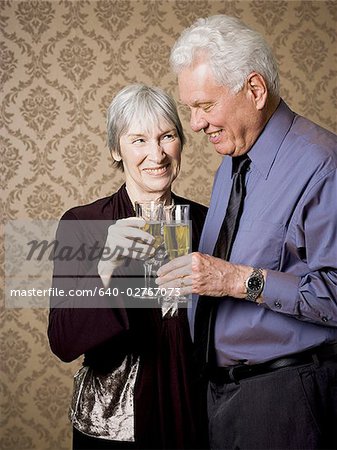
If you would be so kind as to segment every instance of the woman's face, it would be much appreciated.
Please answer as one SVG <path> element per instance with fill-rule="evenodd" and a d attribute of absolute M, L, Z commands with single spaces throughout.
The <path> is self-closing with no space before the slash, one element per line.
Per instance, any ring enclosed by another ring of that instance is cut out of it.
<path fill-rule="evenodd" d="M 131 194 L 134 200 L 141 200 L 145 198 L 158 198 L 170 190 L 171 185 L 179 173 L 181 158 L 181 143 L 175 128 L 165 120 L 161 119 L 158 124 L 148 128 L 135 124 L 131 125 L 127 133 L 121 136 L 120 141 L 121 154 L 126 180 L 126 184 L 129 194 Z M 113 156 L 117 159 L 116 155 Z"/>

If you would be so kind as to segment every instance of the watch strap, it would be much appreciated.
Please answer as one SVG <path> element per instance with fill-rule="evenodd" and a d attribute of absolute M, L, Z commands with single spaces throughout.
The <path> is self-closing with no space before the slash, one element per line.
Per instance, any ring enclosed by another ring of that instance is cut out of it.
<path fill-rule="evenodd" d="M 245 283 L 246 289 L 246 300 L 254 302 L 256 302 L 263 290 L 265 282 L 263 273 L 262 269 L 258 268 L 253 268 L 253 270 L 250 276 L 246 281 Z"/>

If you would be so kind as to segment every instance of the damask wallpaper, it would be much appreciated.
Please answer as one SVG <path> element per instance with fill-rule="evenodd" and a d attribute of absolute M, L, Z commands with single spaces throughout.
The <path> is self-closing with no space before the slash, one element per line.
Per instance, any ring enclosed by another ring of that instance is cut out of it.
<path fill-rule="evenodd" d="M 0 0 L 0 89 L 1 101 L 0 122 L 1 126 L 0 145 L 1 224 L 12 219 L 57 219 L 69 207 L 91 201 L 113 192 L 122 182 L 122 175 L 112 168 L 106 145 L 105 113 L 114 93 L 126 84 L 138 81 L 161 86 L 177 97 L 176 81 L 168 66 L 170 48 L 181 31 L 198 17 L 220 13 L 237 16 L 263 33 L 277 56 L 281 75 L 282 95 L 293 109 L 333 131 L 337 131 L 336 39 L 337 1 L 233 1 L 193 0 L 27 1 Z M 51 354 L 46 337 L 47 309 L 11 309 L 3 306 L 1 310 L 0 350 L 1 450 L 65 450 L 70 448 L 71 430 L 67 417 L 72 385 L 72 377 L 80 363 L 64 364 Z M 220 160 L 202 136 L 191 134 L 186 110 L 179 106 L 188 139 L 184 152 L 182 170 L 173 190 L 178 193 L 208 204 L 213 174 Z M 4 287 L 4 271 L 1 265 L 1 293 Z M 4 250 L 1 246 L 1 259 L 3 264 Z"/>

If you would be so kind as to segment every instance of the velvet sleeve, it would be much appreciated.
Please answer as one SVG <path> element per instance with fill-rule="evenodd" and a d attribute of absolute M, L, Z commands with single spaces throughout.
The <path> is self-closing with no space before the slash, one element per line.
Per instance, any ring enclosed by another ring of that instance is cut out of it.
<path fill-rule="evenodd" d="M 51 302 L 51 308 L 49 317 L 48 334 L 51 350 L 63 361 L 70 362 L 86 352 L 115 338 L 120 341 L 121 337 L 128 332 L 129 326 L 126 311 L 123 307 L 123 299 L 117 296 L 113 297 L 104 294 L 105 290 L 97 271 L 97 265 L 99 258 L 95 255 L 90 255 L 93 245 L 93 236 L 90 228 L 94 224 L 90 222 L 79 221 L 72 212 L 67 212 L 60 221 L 56 236 L 57 247 L 54 257 L 54 266 Z M 103 221 L 98 233 L 99 237 L 95 242 L 97 254 L 98 247 L 105 239 Z M 87 230 L 83 230 L 85 222 L 88 224 Z"/>

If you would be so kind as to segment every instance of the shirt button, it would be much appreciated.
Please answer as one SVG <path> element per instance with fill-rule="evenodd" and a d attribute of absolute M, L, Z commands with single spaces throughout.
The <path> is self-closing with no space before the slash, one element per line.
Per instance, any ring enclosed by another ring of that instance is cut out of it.
<path fill-rule="evenodd" d="M 279 301 L 275 301 L 274 304 L 276 308 L 280 309 L 282 306 L 282 305 Z"/>
<path fill-rule="evenodd" d="M 325 316 L 323 316 L 322 319 L 323 322 L 328 322 L 328 318 Z"/>

